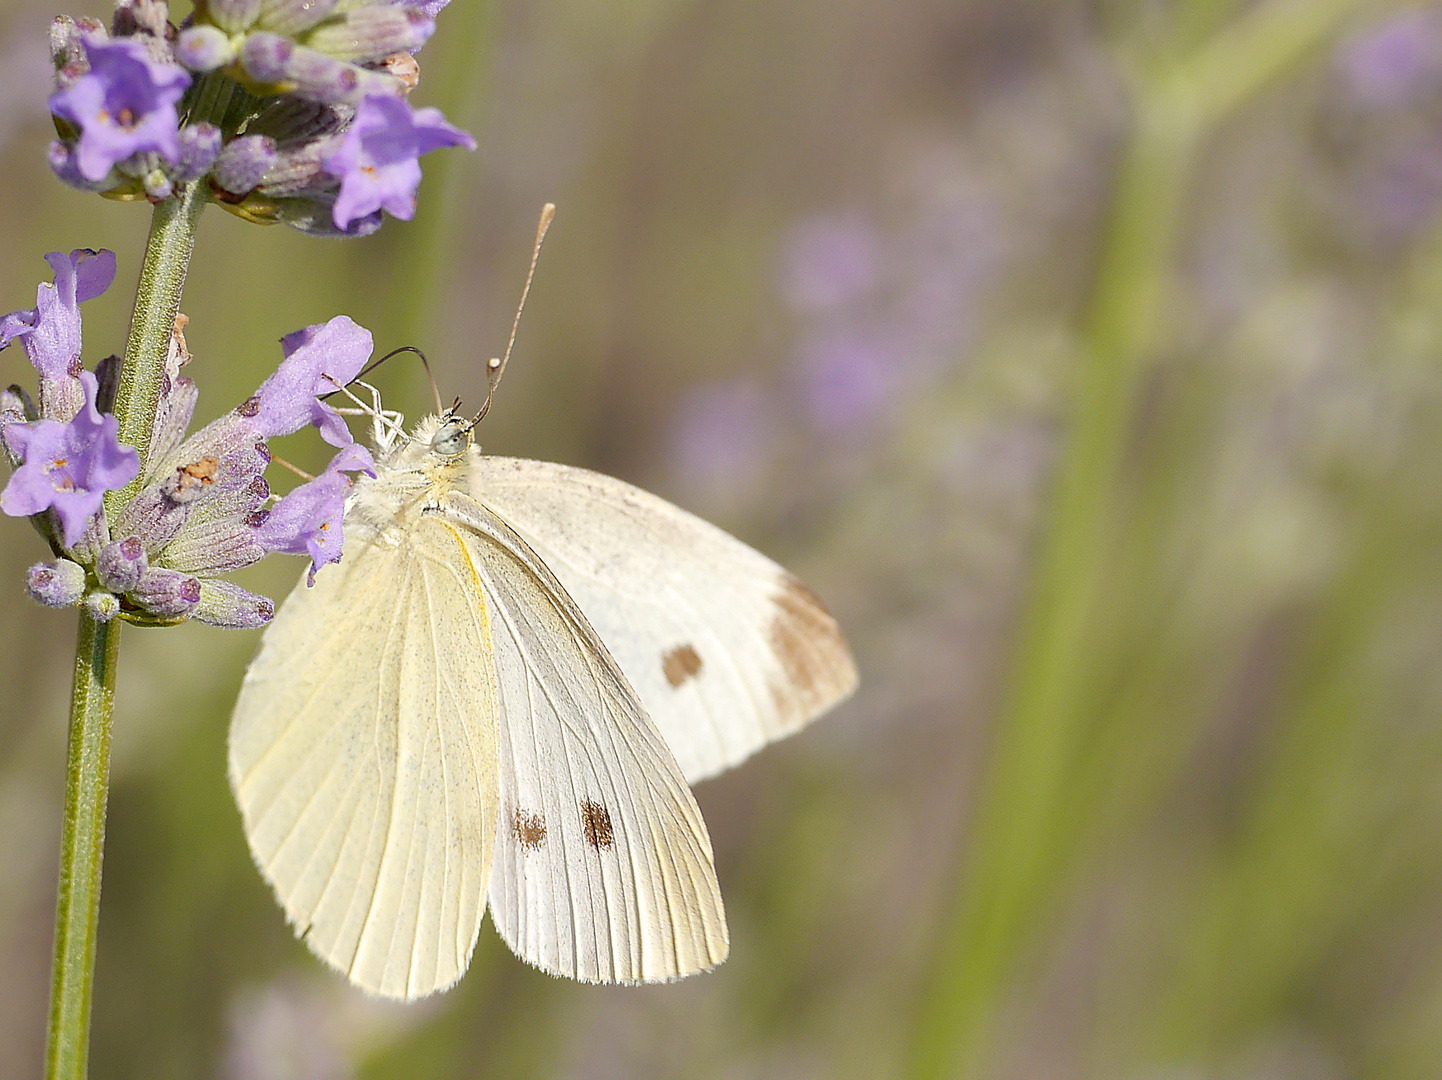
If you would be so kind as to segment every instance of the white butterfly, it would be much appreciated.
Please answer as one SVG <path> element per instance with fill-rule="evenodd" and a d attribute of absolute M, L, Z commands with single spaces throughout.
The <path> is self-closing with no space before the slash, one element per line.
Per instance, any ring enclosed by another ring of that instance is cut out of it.
<path fill-rule="evenodd" d="M 718 529 L 648 493 L 585 469 L 481 455 L 463 418 L 432 416 L 405 437 L 393 413 L 377 421 L 377 478 L 359 477 L 344 516 L 345 558 L 293 592 L 268 630 L 244 681 L 232 720 L 228 769 L 253 855 L 308 947 L 366 991 L 407 1000 L 446 988 L 467 968 L 485 908 L 516 955 L 549 972 L 588 981 L 625 983 L 672 979 L 709 968 L 726 959 L 729 943 L 708 833 L 688 785 L 737 763 L 766 743 L 796 730 L 855 689 L 856 667 L 834 621 L 806 588 L 776 564 Z"/>

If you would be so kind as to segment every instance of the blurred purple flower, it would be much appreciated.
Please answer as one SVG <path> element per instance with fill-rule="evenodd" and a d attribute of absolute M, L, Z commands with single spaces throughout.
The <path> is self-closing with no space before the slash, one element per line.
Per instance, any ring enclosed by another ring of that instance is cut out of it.
<path fill-rule="evenodd" d="M 139 457 L 134 449 L 118 444 L 118 423 L 112 415 L 99 413 L 95 406 L 97 382 L 93 373 L 82 371 L 78 377 L 84 389 L 84 405 L 69 423 L 41 419 L 28 424 L 9 424 L 2 433 L 11 451 L 25 461 L 14 473 L 0 496 L 0 509 L 12 516 L 29 516 L 53 507 L 60 519 L 65 547 L 73 547 L 82 538 L 89 520 L 101 509 L 104 492 L 122 487 L 139 473 Z"/>
<path fill-rule="evenodd" d="M 334 152 L 321 163 L 326 171 L 342 181 L 332 212 L 335 227 L 346 230 L 350 223 L 382 209 L 406 221 L 414 215 L 416 191 L 422 176 L 418 156 L 443 147 L 460 146 L 475 150 L 473 137 L 448 123 L 437 108 L 414 110 L 402 99 L 378 95 L 367 95 L 357 110 L 354 120 Z"/>
<path fill-rule="evenodd" d="M 772 452 L 779 426 L 775 409 L 765 387 L 754 379 L 709 383 L 693 389 L 680 406 L 673 427 L 673 453 L 677 468 L 689 483 L 708 488 L 741 486 L 757 477 Z"/>
<path fill-rule="evenodd" d="M 784 245 L 781 290 L 791 308 L 800 312 L 811 312 L 835 309 L 864 297 L 877 287 L 881 266 L 881 241 L 874 227 L 858 214 L 816 215 L 793 227 Z"/>
<path fill-rule="evenodd" d="M 266 551 L 309 555 L 312 561 L 308 582 L 313 585 L 316 572 L 325 564 L 341 560 L 343 541 L 342 523 L 345 499 L 352 483 L 346 472 L 364 471 L 374 476 L 374 463 L 368 450 L 358 444 L 351 444 L 337 453 L 321 475 L 291 491 L 271 510 L 256 530 L 256 540 Z"/>
<path fill-rule="evenodd" d="M 324 440 L 336 447 L 347 446 L 355 441 L 342 417 L 332 407 L 317 399 L 354 379 L 373 352 L 372 334 L 346 316 L 336 316 L 326 323 L 313 325 L 285 336 L 281 341 L 285 359 L 241 410 L 259 434 L 267 438 L 291 433 L 308 424 L 315 424 Z"/>
<path fill-rule="evenodd" d="M 81 175 L 92 182 L 102 180 L 113 166 L 140 152 L 153 151 L 172 163 L 180 157 L 177 104 L 190 83 L 190 76 L 178 66 L 154 62 L 141 42 L 130 40 L 84 40 L 90 71 L 49 99 L 51 111 L 71 123 L 81 131 L 75 162 Z"/>
<path fill-rule="evenodd" d="M 852 429 L 869 427 L 891 409 L 912 380 L 911 353 L 901 343 L 866 327 L 851 327 L 815 335 L 803 343 L 798 357 L 803 407 L 814 427 L 827 434 L 840 435 Z"/>
<path fill-rule="evenodd" d="M 1442 83 L 1442 13 L 1424 8 L 1416 8 L 1398 14 L 1345 43 L 1339 51 L 1338 64 L 1351 92 L 1364 104 L 1377 108 L 1398 107 L 1417 97 L 1436 91 Z"/>

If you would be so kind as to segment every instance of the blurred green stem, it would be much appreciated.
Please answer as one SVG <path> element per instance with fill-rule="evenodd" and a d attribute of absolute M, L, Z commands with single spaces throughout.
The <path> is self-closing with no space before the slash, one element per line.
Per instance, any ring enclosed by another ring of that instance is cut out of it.
<path fill-rule="evenodd" d="M 120 628 L 118 620 L 102 625 L 82 612 L 79 624 L 70 721 L 66 796 L 57 895 L 55 947 L 46 1065 L 46 1080 L 83 1080 L 86 1074 L 109 772 L 111 732 Z M 121 442 L 136 447 L 144 467 L 167 352 L 194 243 L 195 227 L 206 197 L 198 184 L 190 184 L 155 207 L 139 282 L 115 408 Z M 107 508 L 112 511 L 124 504 L 140 481 L 124 491 L 107 493 Z"/>
<path fill-rule="evenodd" d="M 1344 18 L 1366 5 L 1366 0 L 1273 0 L 1250 8 L 1184 61 L 1141 81 L 1135 96 L 1136 125 L 1119 172 L 1091 299 L 1080 326 L 1081 358 L 1070 402 L 1070 428 L 1053 483 L 1052 502 L 1018 639 L 1009 688 L 995 731 L 989 770 L 979 793 L 958 899 L 939 940 L 931 983 L 921 1003 L 912 1051 L 911 1074 L 921 1078 L 970 1077 L 985 1068 L 996 1015 L 1019 959 L 1056 901 L 1059 881 L 1068 873 L 1079 833 L 1071 823 L 1091 821 L 1092 807 L 1072 805 L 1066 794 L 1077 789 L 1069 776 L 1088 732 L 1105 706 L 1104 684 L 1119 675 L 1098 662 L 1109 652 L 1100 630 L 1112 615 L 1103 586 L 1113 569 L 1123 520 L 1124 464 L 1148 363 L 1162 346 L 1172 263 L 1196 152 L 1209 131 L 1265 86 L 1324 43 Z"/>

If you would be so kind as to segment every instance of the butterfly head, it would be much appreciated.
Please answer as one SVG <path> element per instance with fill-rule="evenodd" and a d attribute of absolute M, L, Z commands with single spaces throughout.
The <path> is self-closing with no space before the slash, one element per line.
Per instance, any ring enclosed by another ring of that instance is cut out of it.
<path fill-rule="evenodd" d="M 440 456 L 450 458 L 464 454 L 472 442 L 471 432 L 473 424 L 464 418 L 451 414 L 445 417 L 435 431 L 430 440 L 430 450 Z"/>

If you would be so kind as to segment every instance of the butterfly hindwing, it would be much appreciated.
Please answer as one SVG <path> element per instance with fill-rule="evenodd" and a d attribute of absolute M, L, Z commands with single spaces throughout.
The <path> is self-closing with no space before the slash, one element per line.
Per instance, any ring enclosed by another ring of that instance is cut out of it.
<path fill-rule="evenodd" d="M 456 493 L 443 502 L 445 516 L 469 529 L 469 547 L 489 601 L 498 690 L 500 826 L 489 902 L 498 931 L 518 955 L 548 972 L 589 981 L 634 982 L 673 978 L 708 968 L 724 960 L 729 946 L 708 834 L 681 770 L 610 654 L 555 576 L 518 535 L 484 506 Z"/>
<path fill-rule="evenodd" d="M 471 494 L 517 530 L 557 576 L 612 653 L 692 783 L 735 765 L 765 744 L 794 731 L 851 693 L 857 682 L 855 664 L 834 620 L 808 589 L 774 562 L 717 528 L 655 496 L 610 477 L 577 468 L 542 462 L 476 455 L 467 476 Z"/>
<path fill-rule="evenodd" d="M 253 855 L 310 948 L 364 989 L 389 997 L 414 998 L 451 985 L 467 967 L 483 913 L 497 821 L 495 686 L 485 602 L 457 530 L 433 518 L 420 519 L 397 539 L 368 533 L 348 516 L 347 554 L 340 566 L 323 568 L 312 589 L 300 582 L 270 627 L 246 677 L 231 723 L 229 772 Z"/>

